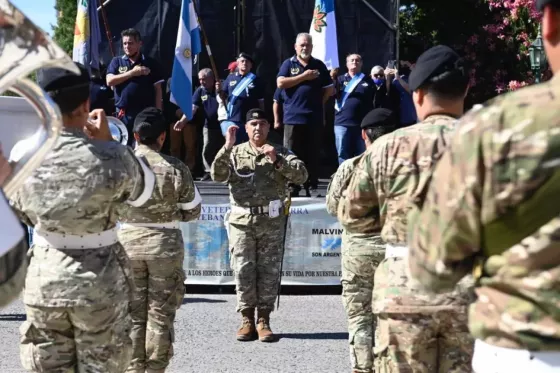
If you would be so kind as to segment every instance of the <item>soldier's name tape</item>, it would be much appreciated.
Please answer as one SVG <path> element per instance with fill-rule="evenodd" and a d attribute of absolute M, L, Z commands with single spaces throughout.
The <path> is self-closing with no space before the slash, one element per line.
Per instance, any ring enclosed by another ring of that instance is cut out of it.
<path fill-rule="evenodd" d="M 400 246 L 388 244 L 387 243 L 386 248 L 385 258 L 400 257 L 404 257 L 408 256 L 409 251 L 408 247 L 404 246 Z"/>
<path fill-rule="evenodd" d="M 118 242 L 117 229 L 113 227 L 113 229 L 97 233 L 81 235 L 71 235 L 48 232 L 44 232 L 36 229 L 33 234 L 33 243 L 40 246 L 48 246 L 57 249 L 95 249 L 112 245 Z"/>
<path fill-rule="evenodd" d="M 124 229 L 132 227 L 156 228 L 165 229 L 180 229 L 180 222 L 176 221 L 176 222 L 151 223 L 120 223 L 119 225 L 121 229 Z"/>

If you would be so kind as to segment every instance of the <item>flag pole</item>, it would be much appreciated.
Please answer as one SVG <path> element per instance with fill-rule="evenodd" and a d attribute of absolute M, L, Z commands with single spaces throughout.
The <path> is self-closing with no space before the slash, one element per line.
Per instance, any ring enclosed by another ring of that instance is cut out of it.
<path fill-rule="evenodd" d="M 193 0 L 193 5 L 197 19 L 199 25 L 203 40 L 204 44 L 205 44 L 210 61 L 212 70 L 214 74 L 214 77 L 217 81 L 219 78 L 218 71 L 215 62 L 214 58 L 212 54 L 211 50 L 205 30 L 203 25 L 202 20 L 199 15 L 198 7 L 197 6 L 197 2 Z"/>
<path fill-rule="evenodd" d="M 106 30 L 106 35 L 108 40 L 109 46 L 112 56 L 113 57 L 115 57 L 115 54 L 112 42 L 112 37 L 109 25 L 108 24 L 107 17 L 104 6 L 105 5 L 101 0 L 101 4 L 99 8 L 101 9 L 102 19 L 103 17 L 104 26 Z"/>

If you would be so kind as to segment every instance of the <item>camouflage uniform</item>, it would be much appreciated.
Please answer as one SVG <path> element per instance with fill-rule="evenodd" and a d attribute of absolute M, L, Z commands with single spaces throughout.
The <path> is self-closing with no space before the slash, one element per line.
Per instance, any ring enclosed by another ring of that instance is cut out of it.
<path fill-rule="evenodd" d="M 450 292 L 437 296 L 423 292 L 412 282 L 405 269 L 406 256 L 389 256 L 389 249 L 386 258 L 381 262 L 375 274 L 375 285 L 373 297 L 373 312 L 378 315 L 375 347 L 376 361 L 376 372 L 466 372 L 470 370 L 473 342 L 468 333 L 465 314 L 469 298 L 469 281 Z M 355 171 L 347 189 L 347 195 L 339 207 L 339 217 L 348 234 L 357 233 L 374 233 L 382 226 L 381 236 L 388 245 L 406 247 L 407 214 L 411 207 L 410 201 L 419 199 L 424 188 L 429 182 L 432 168 L 444 149 L 455 119 L 444 115 L 431 115 L 424 122 L 394 132 L 380 138 L 367 150 Z"/>
<path fill-rule="evenodd" d="M 193 220 L 199 217 L 201 209 L 201 200 L 188 168 L 178 159 L 161 154 L 144 145 L 139 145 L 135 152 L 137 156 L 146 158 L 156 178 L 155 191 L 149 201 L 143 207 L 123 206 L 118 210 L 120 223 L 124 223 L 119 231 L 119 239 L 131 260 L 136 288 L 134 299 L 131 304 L 133 355 L 128 371 L 133 372 L 164 372 L 173 354 L 174 331 L 173 327 L 176 311 L 181 306 L 184 294 L 184 285 L 185 277 L 183 268 L 184 248 L 182 233 L 180 229 L 158 227 L 157 224 Z M 141 226 L 152 223 L 152 227 Z"/>
<path fill-rule="evenodd" d="M 231 266 L 235 274 L 237 297 L 237 311 L 255 309 L 271 312 L 274 308 L 274 302 L 277 296 L 281 254 L 283 247 L 286 217 L 282 208 L 278 217 L 269 217 L 268 207 L 270 202 L 277 200 L 284 202 L 287 197 L 287 183 L 303 184 L 307 178 L 307 171 L 303 162 L 285 148 L 273 144 L 280 160 L 277 169 L 264 154 L 261 154 L 247 141 L 230 149 L 223 147 L 218 153 L 211 167 L 211 176 L 214 181 L 229 183 L 232 210 L 227 220 L 229 244 L 231 253 Z M 246 209 L 252 207 L 254 211 L 250 212 Z"/>
<path fill-rule="evenodd" d="M 373 368 L 373 349 L 375 321 L 372 311 L 372 294 L 374 286 L 374 277 L 375 271 L 385 255 L 384 245 L 379 235 L 374 235 L 359 233 L 348 233 L 344 231 L 342 235 L 342 270 L 343 302 L 348 318 L 350 353 L 353 371 L 358 372 L 371 373 Z M 353 172 L 362 157 L 358 156 L 344 161 L 339 167 L 328 187 L 326 199 L 326 205 L 328 213 L 336 217 L 339 202 L 347 187 Z"/>
<path fill-rule="evenodd" d="M 449 147 L 434 171 L 432 186 L 428 191 L 421 211 L 415 210 L 410 214 L 409 241 L 411 246 L 410 273 L 424 286 L 435 291 L 444 291 L 453 287 L 458 280 L 474 269 L 477 277 L 481 277 L 476 286 L 477 300 L 470 306 L 470 332 L 480 341 L 499 348 L 535 351 L 560 351 L 559 258 L 560 220 L 558 216 L 558 181 L 560 146 L 560 135 L 558 95 L 560 91 L 560 77 L 555 76 L 552 81 L 520 90 L 497 98 L 486 107 L 468 114 L 461 120 Z"/>
<path fill-rule="evenodd" d="M 51 152 L 13 198 L 11 204 L 23 221 L 35 229 L 23 299 L 26 306 L 27 320 L 21 327 L 21 362 L 25 369 L 38 372 L 124 372 L 131 358 L 130 321 L 128 314 L 128 302 L 131 298 L 133 285 L 127 255 L 113 233 L 110 244 L 96 243 L 99 248 L 89 248 L 91 242 L 116 226 L 115 206 L 125 202 L 139 204 L 145 202 L 151 193 L 150 184 L 144 181 L 147 168 L 143 169 L 129 148 L 115 142 L 89 140 L 80 129 L 64 129 Z M 85 237 L 70 245 L 61 247 L 51 242 L 67 235 Z"/>

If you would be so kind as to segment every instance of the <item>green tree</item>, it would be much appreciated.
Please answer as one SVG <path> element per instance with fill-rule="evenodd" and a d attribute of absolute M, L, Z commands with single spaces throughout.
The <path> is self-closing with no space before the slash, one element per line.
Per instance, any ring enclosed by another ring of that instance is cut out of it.
<path fill-rule="evenodd" d="M 53 27 L 54 31 L 54 40 L 67 54 L 72 55 L 77 8 L 77 0 L 56 0 L 55 7 L 58 13 L 57 25 Z"/>

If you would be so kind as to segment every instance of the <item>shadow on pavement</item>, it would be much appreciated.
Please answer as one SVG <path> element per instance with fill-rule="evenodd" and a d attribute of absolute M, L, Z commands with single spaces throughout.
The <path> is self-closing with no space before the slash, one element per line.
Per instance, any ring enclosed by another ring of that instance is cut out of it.
<path fill-rule="evenodd" d="M 228 302 L 225 300 L 217 299 L 197 298 L 184 298 L 182 304 L 195 303 L 223 303 Z"/>
<path fill-rule="evenodd" d="M 0 313 L 0 321 L 26 321 L 26 315 L 24 314 L 13 314 L 1 315 Z"/>
<path fill-rule="evenodd" d="M 286 338 L 286 339 L 319 340 L 343 340 L 348 339 L 348 333 L 341 333 L 336 332 L 332 333 L 291 333 L 277 334 L 277 338 L 280 339 Z"/>

